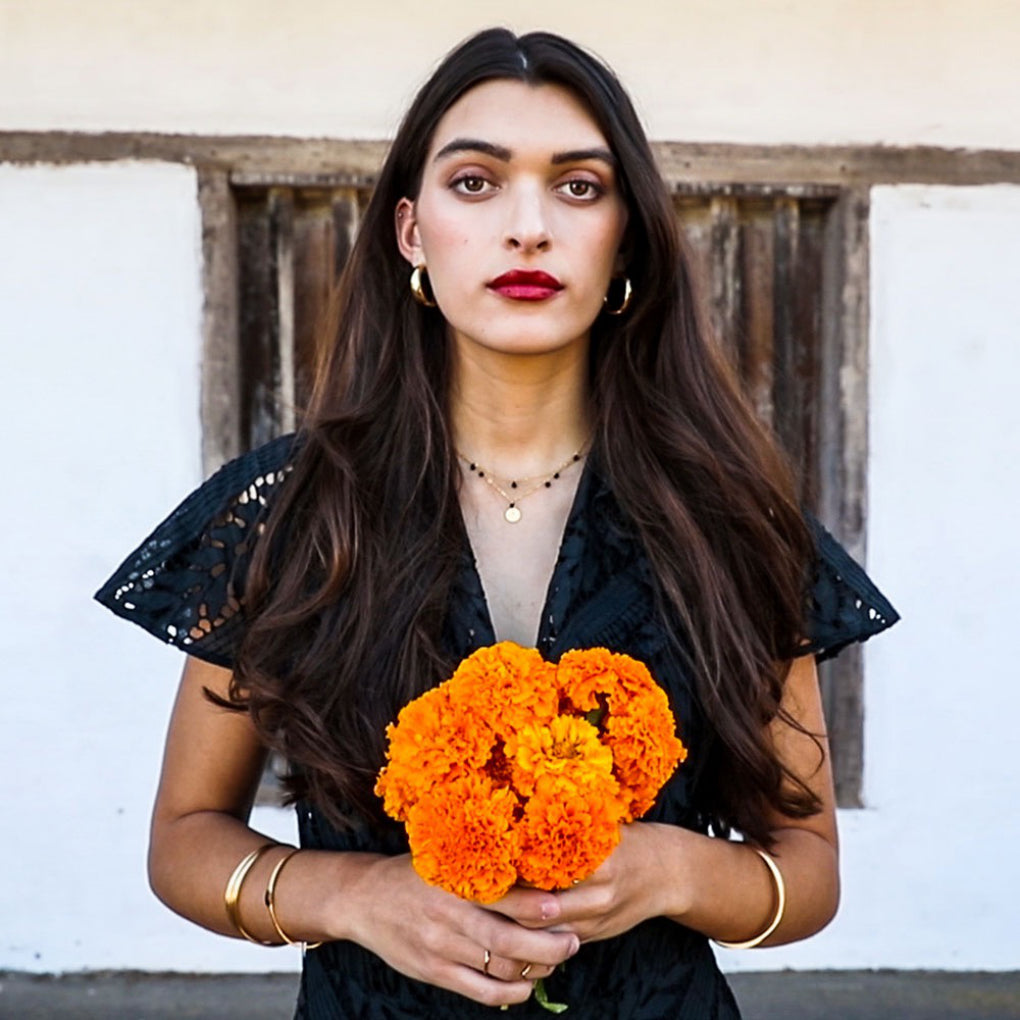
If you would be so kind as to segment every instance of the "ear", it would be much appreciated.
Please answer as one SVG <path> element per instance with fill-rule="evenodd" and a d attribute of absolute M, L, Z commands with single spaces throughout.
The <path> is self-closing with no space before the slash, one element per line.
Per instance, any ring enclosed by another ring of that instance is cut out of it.
<path fill-rule="evenodd" d="M 416 217 L 415 205 L 413 201 L 405 197 L 400 199 L 395 209 L 395 226 L 397 243 L 401 254 L 412 266 L 420 265 L 425 262 Z"/>

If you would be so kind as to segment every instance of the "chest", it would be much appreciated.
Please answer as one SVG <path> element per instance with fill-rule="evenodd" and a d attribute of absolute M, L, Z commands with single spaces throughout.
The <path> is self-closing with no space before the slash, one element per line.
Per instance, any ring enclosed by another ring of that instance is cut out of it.
<path fill-rule="evenodd" d="M 496 639 L 514 641 L 524 646 L 536 646 L 543 611 L 561 547 L 564 530 L 574 498 L 575 484 L 553 487 L 536 494 L 523 505 L 518 519 L 507 520 L 505 504 L 488 487 L 466 486 L 461 494 L 462 515 Z"/>

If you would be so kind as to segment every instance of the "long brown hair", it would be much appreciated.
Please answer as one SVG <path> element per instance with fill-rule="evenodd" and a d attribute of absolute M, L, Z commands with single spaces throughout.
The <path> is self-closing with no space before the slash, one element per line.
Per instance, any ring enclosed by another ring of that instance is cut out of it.
<path fill-rule="evenodd" d="M 709 728 L 700 798 L 716 826 L 732 826 L 767 844 L 767 810 L 802 816 L 818 809 L 817 799 L 779 763 L 765 727 L 778 714 L 786 666 L 801 636 L 809 539 L 783 458 L 755 419 L 706 332 L 669 198 L 632 104 L 614 75 L 596 58 L 556 35 L 491 29 L 474 36 L 450 54 L 417 95 L 396 135 L 338 288 L 296 460 L 254 555 L 245 593 L 248 625 L 231 691 L 233 702 L 249 706 L 262 737 L 292 763 L 291 795 L 312 799 L 336 825 L 356 814 L 380 817 L 371 785 L 384 756 L 384 730 L 405 702 L 449 673 L 439 639 L 464 540 L 457 495 L 459 477 L 446 414 L 450 351 L 441 314 L 413 302 L 392 222 L 398 200 L 416 197 L 431 137 L 440 118 L 469 88 L 494 78 L 567 87 L 588 107 L 618 161 L 618 178 L 629 212 L 624 254 L 635 297 L 624 317 L 600 317 L 592 327 L 591 370 L 596 451 L 617 500 L 636 525 L 659 583 L 663 620 L 688 660 Z"/>

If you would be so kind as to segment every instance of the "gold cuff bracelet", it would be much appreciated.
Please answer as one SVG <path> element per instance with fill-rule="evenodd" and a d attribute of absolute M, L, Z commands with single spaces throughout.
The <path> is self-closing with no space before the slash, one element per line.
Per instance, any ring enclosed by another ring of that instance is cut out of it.
<path fill-rule="evenodd" d="M 752 848 L 761 858 L 768 868 L 774 882 L 776 893 L 776 907 L 774 916 L 768 926 L 757 936 L 748 940 L 739 942 L 727 942 L 715 939 L 716 944 L 726 949 L 748 949 L 756 947 L 766 940 L 777 929 L 783 918 L 786 901 L 785 887 L 782 875 L 774 859 L 768 854 L 757 848 Z"/>
<path fill-rule="evenodd" d="M 300 945 L 303 950 L 313 949 L 322 946 L 322 942 L 309 943 L 290 938 L 284 931 L 278 920 L 275 907 L 275 895 L 276 885 L 280 874 L 287 862 L 298 853 L 299 849 L 292 849 L 279 860 L 271 872 L 264 895 L 264 902 L 274 929 L 279 938 L 287 945 Z"/>
<path fill-rule="evenodd" d="M 253 850 L 242 859 L 232 873 L 227 883 L 224 895 L 224 903 L 227 915 L 231 923 L 239 935 L 251 942 L 262 945 L 273 945 L 274 943 L 263 941 L 255 937 L 244 928 L 240 917 L 239 900 L 243 882 L 259 858 L 267 851 L 279 845 L 274 843 L 267 843 Z"/>

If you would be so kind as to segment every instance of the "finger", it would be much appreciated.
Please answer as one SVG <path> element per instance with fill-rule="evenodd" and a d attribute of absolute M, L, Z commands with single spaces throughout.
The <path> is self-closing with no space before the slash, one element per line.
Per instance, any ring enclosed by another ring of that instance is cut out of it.
<path fill-rule="evenodd" d="M 561 912 L 558 895 L 550 892 L 519 887 L 514 887 L 501 899 L 484 907 L 491 912 L 500 914 L 524 926 L 532 928 L 541 928 L 556 922 Z"/>
<path fill-rule="evenodd" d="M 457 956 L 470 957 L 470 963 L 461 963 L 452 958 L 439 962 L 421 975 L 424 980 L 488 1006 L 503 1006 L 527 1001 L 533 990 L 533 983 L 516 975 L 515 980 L 505 982 L 491 973 L 491 967 L 501 965 L 490 954 L 489 961 L 490 974 L 484 973 L 485 963 L 485 953 L 477 944 L 457 946 Z"/>
<path fill-rule="evenodd" d="M 507 925 L 479 937 L 458 937 L 450 946 L 446 958 L 454 962 L 476 970 L 486 976 L 507 982 L 521 980 L 521 971 L 530 963 L 531 969 L 523 980 L 533 980 L 546 976 L 580 947 L 580 940 L 572 933 L 550 936 Z"/>
<path fill-rule="evenodd" d="M 548 976 L 555 968 L 531 965 L 527 977 L 521 978 L 521 971 L 525 969 L 526 964 L 498 956 L 475 943 L 465 940 L 455 946 L 456 957 L 467 962 L 450 966 L 442 981 L 445 986 L 488 1005 L 500 1005 L 526 1001 L 533 989 L 533 982 L 540 977 Z"/>
<path fill-rule="evenodd" d="M 537 964 L 530 962 L 525 962 L 517 961 L 520 966 L 518 974 L 518 979 L 525 979 L 532 982 L 546 978 L 555 972 L 556 968 L 554 967 Z"/>
<path fill-rule="evenodd" d="M 557 969 L 553 966 L 495 955 L 490 950 L 487 966 L 482 966 L 482 973 L 489 977 L 508 983 L 526 980 L 533 982 L 541 978 L 547 977 Z"/>
<path fill-rule="evenodd" d="M 605 936 L 607 925 L 611 928 L 618 909 L 613 887 L 605 883 L 589 881 L 560 893 L 560 919 L 554 926 L 544 929 L 544 933 L 570 932 L 578 937 L 582 944 Z"/>
<path fill-rule="evenodd" d="M 612 908 L 614 900 L 614 889 L 612 884 L 589 879 L 559 894 L 559 925 L 573 927 L 576 921 L 604 914 Z"/>
<path fill-rule="evenodd" d="M 480 946 L 489 949 L 492 956 L 517 964 L 518 969 L 528 962 L 541 966 L 554 967 L 576 954 L 581 942 L 572 931 L 556 932 L 530 929 L 498 919 L 494 915 L 482 915 L 478 926 L 467 934 Z"/>
<path fill-rule="evenodd" d="M 533 993 L 533 985 L 530 979 L 518 979 L 514 981 L 504 981 L 486 976 L 476 969 L 466 967 L 460 969 L 460 973 L 455 976 L 455 986 L 451 986 L 456 991 L 488 1006 L 512 1005 L 527 1001 Z"/>

